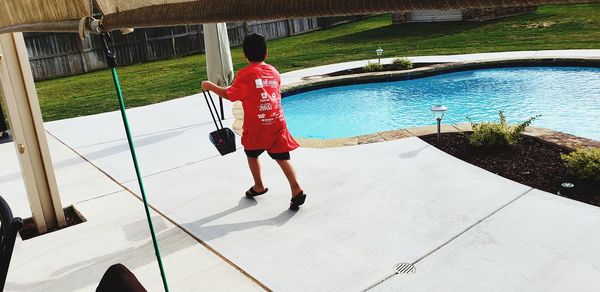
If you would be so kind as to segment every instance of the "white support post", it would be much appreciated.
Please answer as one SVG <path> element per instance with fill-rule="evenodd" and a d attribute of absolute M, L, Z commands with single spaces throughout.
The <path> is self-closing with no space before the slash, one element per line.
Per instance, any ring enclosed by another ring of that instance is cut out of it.
<path fill-rule="evenodd" d="M 51 229 L 63 227 L 66 223 L 46 138 L 35 85 L 29 63 L 27 51 L 22 33 L 9 33 L 0 35 L 0 81 L 4 103 L 7 109 L 14 142 L 34 221 L 39 233 L 44 233 Z"/>

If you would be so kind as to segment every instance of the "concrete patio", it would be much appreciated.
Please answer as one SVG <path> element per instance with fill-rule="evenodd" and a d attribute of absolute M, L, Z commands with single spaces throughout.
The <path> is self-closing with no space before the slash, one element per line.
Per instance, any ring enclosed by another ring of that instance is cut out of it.
<path fill-rule="evenodd" d="M 267 156 L 263 157 L 264 177 L 270 192 L 254 200 L 245 199 L 242 194 L 252 184 L 243 151 L 221 157 L 207 139 L 214 126 L 201 95 L 195 95 L 128 111 L 150 203 L 156 211 L 153 215 L 171 291 L 251 291 L 267 289 L 277 291 L 559 291 L 597 291 L 600 284 L 600 208 L 559 197 L 508 180 L 452 157 L 415 137 L 358 146 L 316 149 L 301 148 L 291 154 L 308 199 L 299 212 L 287 211 L 290 193 L 283 174 Z M 109 265 L 120 262 L 132 270 L 149 291 L 161 291 L 162 287 L 119 112 L 102 114 L 46 123 L 51 153 L 64 206 L 72 205 L 86 218 L 87 222 L 29 240 L 17 242 L 6 286 L 6 291 L 92 291 Z M 17 216 L 31 217 L 13 143 L 0 144 L 0 190 Z M 514 52 L 449 56 L 415 57 L 414 61 L 473 60 L 543 56 L 600 58 L 600 50 L 574 50 L 569 51 Z M 285 73 L 284 83 L 298 82 L 305 77 L 351 68 L 357 61 Z M 394 265 L 404 262 L 414 264 L 417 272 L 410 274 L 395 274 Z M 226 102 L 227 126 L 233 124 L 232 105 Z"/>

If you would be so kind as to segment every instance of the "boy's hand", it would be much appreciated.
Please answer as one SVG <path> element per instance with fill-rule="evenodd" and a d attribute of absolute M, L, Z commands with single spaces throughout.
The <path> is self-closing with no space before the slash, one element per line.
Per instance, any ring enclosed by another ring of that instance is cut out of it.
<path fill-rule="evenodd" d="M 201 88 L 206 91 L 212 90 L 211 89 L 212 82 L 208 81 L 202 81 L 201 84 Z"/>
<path fill-rule="evenodd" d="M 202 90 L 207 91 L 211 91 L 215 93 L 221 97 L 228 99 L 227 92 L 227 88 L 221 87 L 215 84 L 210 81 L 203 81 L 202 80 L 201 85 Z"/>

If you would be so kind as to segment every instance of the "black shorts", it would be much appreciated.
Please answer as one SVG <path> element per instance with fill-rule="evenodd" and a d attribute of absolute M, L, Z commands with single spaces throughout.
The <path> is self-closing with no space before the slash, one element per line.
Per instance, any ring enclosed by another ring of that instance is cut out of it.
<path fill-rule="evenodd" d="M 267 152 L 270 157 L 275 160 L 290 160 L 290 154 L 289 152 L 277 153 L 273 153 Z M 260 150 L 244 150 L 247 156 L 253 158 L 257 158 L 266 150 L 262 149 L 258 149 Z"/>

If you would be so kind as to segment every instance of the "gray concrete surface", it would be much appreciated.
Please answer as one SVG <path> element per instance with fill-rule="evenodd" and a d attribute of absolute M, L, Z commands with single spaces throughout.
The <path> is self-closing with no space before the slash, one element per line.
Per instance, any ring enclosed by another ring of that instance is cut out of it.
<path fill-rule="evenodd" d="M 306 205 L 297 213 L 288 211 L 289 190 L 281 171 L 265 156 L 263 160 L 265 181 L 270 189 L 269 193 L 254 200 L 243 199 L 243 193 L 252 183 L 242 151 L 221 158 L 207 139 L 213 128 L 204 100 L 197 95 L 167 102 L 128 110 L 151 205 L 167 217 L 156 214 L 165 248 L 168 273 L 175 291 L 214 290 L 255 290 L 258 286 L 196 240 L 201 240 L 269 288 L 278 291 L 358 291 L 373 287 L 382 291 L 482 291 L 541 291 L 570 286 L 586 292 L 595 285 L 600 261 L 594 249 L 600 236 L 598 208 L 563 199 L 510 181 L 451 157 L 416 138 L 340 148 L 300 149 L 293 153 L 293 159 L 308 197 Z M 64 205 L 73 204 L 88 218 L 88 222 L 28 241 L 18 241 L 8 287 L 17 291 L 45 291 L 53 287 L 60 291 L 89 290 L 93 285 L 92 276 L 82 276 L 89 271 L 95 277 L 111 262 L 125 261 L 134 265 L 134 271 L 153 292 L 161 290 L 154 256 L 147 247 L 148 239 L 144 237 L 143 215 L 140 202 L 123 188 L 138 193 L 119 113 L 114 112 L 47 123 L 51 150 Z M 0 188 L 18 214 L 24 217 L 29 213 L 13 144 L 0 144 Z M 588 50 L 420 57 L 424 61 L 438 59 L 476 59 L 531 56 L 600 56 L 600 50 Z M 344 63 L 284 74 L 284 82 L 350 66 Z M 416 262 L 417 272 L 409 277 L 394 276 L 394 265 L 400 262 Z M 226 127 L 232 124 L 230 105 L 226 103 L 228 116 Z M 169 223 L 172 219 L 182 230 Z"/>
<path fill-rule="evenodd" d="M 160 210 L 275 291 L 298 291 L 361 290 L 391 273 L 395 263 L 403 261 L 415 261 L 486 216 L 531 189 L 499 177 L 451 157 L 415 137 L 392 142 L 340 148 L 316 149 L 301 149 L 293 153 L 293 159 L 308 197 L 306 205 L 297 213 L 286 210 L 290 195 L 287 183 L 274 162 L 264 159 L 264 180 L 271 191 L 255 200 L 243 198 L 243 192 L 252 184 L 242 151 L 230 156 L 213 158 L 203 162 L 146 178 L 145 184 L 151 200 Z M 290 281 L 301 275 L 302 281 Z M 134 189 L 134 183 L 126 184 Z"/>
<path fill-rule="evenodd" d="M 75 204 L 75 208 L 86 216 L 87 222 L 45 235 L 24 241 L 19 238 L 14 251 L 6 285 L 5 291 L 94 291 L 107 268 L 115 263 L 121 263 L 131 270 L 148 291 L 162 291 L 162 283 L 149 233 L 143 206 L 140 201 L 125 190 L 114 194 Z M 207 250 L 191 237 L 156 213 L 152 213 L 153 221 L 160 246 L 164 265 L 171 291 L 258 291 L 262 289 L 220 258 Z"/>
<path fill-rule="evenodd" d="M 600 244 L 600 208 L 555 196 L 536 190 L 530 192 L 439 250 L 420 261 L 416 265 L 416 273 L 408 275 L 398 275 L 376 287 L 371 291 L 499 291 L 506 292 L 529 291 L 533 292 L 598 291 L 600 284 L 600 253 L 597 248 Z"/>

